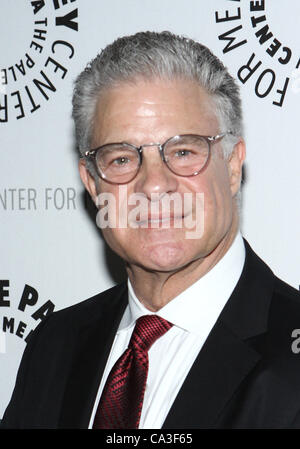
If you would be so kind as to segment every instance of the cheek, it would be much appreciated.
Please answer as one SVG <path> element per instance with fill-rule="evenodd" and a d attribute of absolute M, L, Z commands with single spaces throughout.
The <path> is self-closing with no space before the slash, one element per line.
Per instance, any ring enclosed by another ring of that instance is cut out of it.
<path fill-rule="evenodd" d="M 99 184 L 99 193 L 97 199 L 98 209 L 96 221 L 98 226 L 101 230 L 104 238 L 107 243 L 114 251 L 118 253 L 122 252 L 122 243 L 126 238 L 126 229 L 121 228 L 119 227 L 120 221 L 120 216 L 119 212 L 121 204 L 127 199 L 122 197 L 126 194 L 126 187 L 124 193 L 124 188 L 117 185 L 111 185 L 101 180 Z"/>
<path fill-rule="evenodd" d="M 213 221 L 212 225 L 213 224 L 217 229 L 226 227 L 230 224 L 232 217 L 232 199 L 229 181 L 225 176 L 223 179 L 219 178 L 213 181 L 211 185 L 209 190 L 206 195 L 206 204 L 207 220 Z"/>
<path fill-rule="evenodd" d="M 228 219 L 230 219 L 232 212 L 232 198 L 228 173 L 226 165 L 222 164 L 216 165 L 210 171 L 202 174 L 197 183 L 190 184 L 189 189 L 194 192 L 198 192 L 203 193 L 204 203 L 204 214 L 205 226 L 217 226 L 217 224 L 227 223 Z"/>

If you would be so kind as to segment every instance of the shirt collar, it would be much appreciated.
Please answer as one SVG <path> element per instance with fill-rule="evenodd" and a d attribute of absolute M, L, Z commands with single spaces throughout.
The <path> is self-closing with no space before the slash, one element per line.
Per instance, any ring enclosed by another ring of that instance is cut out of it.
<path fill-rule="evenodd" d="M 120 330 L 130 327 L 140 316 L 147 314 L 156 314 L 169 321 L 175 326 L 179 327 L 186 331 L 204 335 L 209 333 L 226 303 L 231 295 L 238 281 L 243 269 L 245 258 L 245 249 L 243 240 L 241 234 L 238 232 L 233 243 L 221 260 L 205 275 L 168 303 L 156 313 L 150 311 L 137 299 L 129 278 L 128 281 L 128 296 L 129 302 L 120 324 L 119 329 Z"/>

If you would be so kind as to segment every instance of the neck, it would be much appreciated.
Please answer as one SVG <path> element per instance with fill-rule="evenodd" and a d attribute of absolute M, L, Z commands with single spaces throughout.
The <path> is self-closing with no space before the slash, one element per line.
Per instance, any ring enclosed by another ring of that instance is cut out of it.
<path fill-rule="evenodd" d="M 211 270 L 224 256 L 232 244 L 238 231 L 238 223 L 236 222 L 230 231 L 224 236 L 213 250 L 182 267 L 172 272 L 160 272 L 148 271 L 139 266 L 131 265 L 127 265 L 127 272 L 134 291 L 137 297 L 148 310 L 156 312 L 186 289 L 193 284 Z"/>

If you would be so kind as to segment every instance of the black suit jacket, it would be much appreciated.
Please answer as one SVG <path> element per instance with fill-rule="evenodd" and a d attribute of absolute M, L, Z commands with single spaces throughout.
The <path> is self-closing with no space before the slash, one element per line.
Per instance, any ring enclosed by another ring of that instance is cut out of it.
<path fill-rule="evenodd" d="M 300 428 L 300 355 L 292 351 L 292 330 L 300 328 L 300 297 L 297 291 L 275 277 L 269 268 L 260 260 L 246 242 L 246 261 L 240 280 L 197 357 L 165 420 L 164 429 L 223 428 Z M 127 284 L 121 284 L 79 304 L 54 313 L 41 323 L 28 343 L 21 364 L 12 398 L 4 416 L 3 426 L 9 428 L 87 428 L 100 381 L 115 334 L 127 303 Z"/>

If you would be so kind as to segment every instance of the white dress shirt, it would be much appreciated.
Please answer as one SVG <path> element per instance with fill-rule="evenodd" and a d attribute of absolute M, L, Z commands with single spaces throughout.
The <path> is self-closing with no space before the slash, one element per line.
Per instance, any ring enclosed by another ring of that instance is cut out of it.
<path fill-rule="evenodd" d="M 245 257 L 245 250 L 243 241 L 240 233 L 238 233 L 232 245 L 222 259 L 205 275 L 159 310 L 156 314 L 172 323 L 173 327 L 155 342 L 149 350 L 149 369 L 139 428 L 149 429 L 156 429 L 161 428 L 170 409 L 191 367 L 237 283 L 243 269 Z M 125 311 L 116 334 L 98 391 L 90 422 L 89 429 L 92 426 L 98 403 L 109 372 L 115 363 L 127 348 L 136 321 L 140 316 L 153 313 L 143 306 L 136 296 L 128 279 L 128 287 L 129 303 Z"/>

